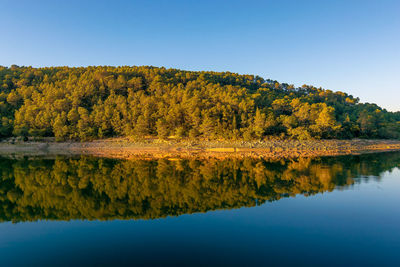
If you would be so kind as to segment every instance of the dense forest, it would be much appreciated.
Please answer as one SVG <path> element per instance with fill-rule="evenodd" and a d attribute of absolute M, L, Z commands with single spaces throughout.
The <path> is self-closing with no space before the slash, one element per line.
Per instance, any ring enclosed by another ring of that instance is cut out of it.
<path fill-rule="evenodd" d="M 169 138 L 243 140 L 252 140 L 270 138 L 315 139 L 328 138 L 400 138 L 400 112 L 388 112 L 375 104 L 359 103 L 359 99 L 342 92 L 335 92 L 307 85 L 297 88 L 291 85 L 251 75 L 243 75 L 227 72 L 201 72 L 151 67 L 111 67 L 105 66 L 72 68 L 66 67 L 34 68 L 14 66 L 0 68 L 0 138 L 15 136 L 24 137 L 55 137 L 58 141 L 70 139 L 75 140 L 87 140 L 117 136 L 126 136 L 138 139 L 151 136 L 163 139 Z"/>
<path fill-rule="evenodd" d="M 400 166 L 400 153 L 383 153 L 376 155 L 368 155 L 313 159 L 300 159 L 292 161 L 269 161 L 258 159 L 230 159 L 219 160 L 215 159 L 203 160 L 196 159 L 172 161 L 166 159 L 152 160 L 119 160 L 88 157 L 47 159 L 19 160 L 0 158 L 0 221 L 28 221 L 45 219 L 58 220 L 83 219 L 151 219 L 219 209 L 228 209 L 253 206 L 301 194 L 306 196 L 348 187 L 355 183 L 367 181 L 371 175 L 376 180 L 384 172 Z"/>

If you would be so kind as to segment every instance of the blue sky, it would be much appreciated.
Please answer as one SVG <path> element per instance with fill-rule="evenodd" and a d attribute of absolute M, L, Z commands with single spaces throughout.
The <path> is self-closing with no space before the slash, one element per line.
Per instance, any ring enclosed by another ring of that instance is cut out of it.
<path fill-rule="evenodd" d="M 0 0 L 0 21 L 2 28 L 0 35 L 0 65 L 7 66 L 13 64 L 38 67 L 44 66 L 131 65 L 150 65 L 192 70 L 228 71 L 256 75 L 296 85 L 308 84 L 336 91 L 344 91 L 358 97 L 364 102 L 371 102 L 393 111 L 400 111 L 400 0 L 345 0 L 325 0 L 237 1 L 233 0 L 193 1 L 143 1 L 86 1 L 82 0 L 30 1 Z"/>

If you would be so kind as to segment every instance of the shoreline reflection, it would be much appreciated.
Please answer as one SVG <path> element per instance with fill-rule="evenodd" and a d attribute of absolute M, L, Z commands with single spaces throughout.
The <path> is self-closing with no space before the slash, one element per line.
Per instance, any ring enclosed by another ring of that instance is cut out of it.
<path fill-rule="evenodd" d="M 102 220 L 125 219 L 153 219 L 215 210 L 257 206 L 286 197 L 292 197 L 300 194 L 307 196 L 349 188 L 354 184 L 371 178 L 358 179 L 362 177 L 372 177 L 379 180 L 382 173 L 400 166 L 400 153 L 389 153 L 283 161 L 269 161 L 258 159 L 235 159 L 183 160 L 171 161 L 166 159 L 150 160 L 120 160 L 99 158 L 84 156 L 76 158 L 59 157 L 55 159 L 12 159 L 0 158 L 0 206 L 1 210 L 0 221 L 18 222 L 44 220 Z"/>

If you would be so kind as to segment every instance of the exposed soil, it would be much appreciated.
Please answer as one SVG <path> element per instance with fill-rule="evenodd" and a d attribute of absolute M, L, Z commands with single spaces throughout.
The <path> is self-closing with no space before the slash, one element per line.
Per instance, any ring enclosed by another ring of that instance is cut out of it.
<path fill-rule="evenodd" d="M 126 138 L 113 138 L 88 142 L 55 142 L 51 140 L 33 141 L 24 142 L 12 140 L 5 140 L 0 143 L 0 155 L 18 156 L 75 155 L 90 155 L 102 157 L 126 159 L 142 157 L 143 158 L 176 158 L 199 157 L 203 158 L 212 157 L 222 158 L 227 157 L 258 157 L 275 159 L 286 158 L 345 155 L 381 152 L 396 151 L 400 151 L 400 141 L 396 140 L 365 140 L 361 139 L 345 140 L 313 140 L 305 141 L 289 140 L 269 141 L 247 142 L 240 141 L 234 142 L 203 141 L 199 142 L 179 141 L 163 141 L 155 139 L 149 139 L 143 142 L 133 142 Z"/>

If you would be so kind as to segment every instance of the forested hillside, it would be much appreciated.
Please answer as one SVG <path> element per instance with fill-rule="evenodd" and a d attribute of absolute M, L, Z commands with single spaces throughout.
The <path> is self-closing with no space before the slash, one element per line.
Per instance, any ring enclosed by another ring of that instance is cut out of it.
<path fill-rule="evenodd" d="M 293 138 L 297 139 L 326 138 L 400 138 L 400 112 L 389 112 L 374 104 L 359 103 L 359 99 L 342 92 L 335 92 L 305 85 L 299 88 L 286 84 L 251 75 L 242 75 L 226 72 L 199 72 L 151 67 L 83 67 L 76 68 L 64 67 L 40 68 L 20 67 L 14 65 L 9 68 L 0 66 L 0 137 L 21 136 L 55 136 L 57 140 L 88 140 L 116 136 L 127 136 L 139 139 L 148 136 L 156 136 L 163 139 L 173 136 L 177 138 L 226 139 L 224 140 L 238 139 L 251 140 L 269 138 Z"/>

